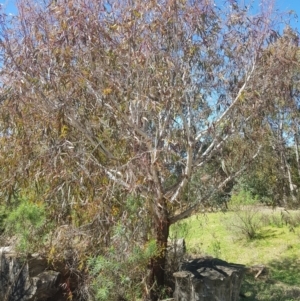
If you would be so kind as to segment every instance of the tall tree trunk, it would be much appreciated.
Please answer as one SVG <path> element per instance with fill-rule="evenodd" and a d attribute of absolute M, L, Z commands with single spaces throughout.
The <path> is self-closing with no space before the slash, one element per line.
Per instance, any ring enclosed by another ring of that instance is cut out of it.
<path fill-rule="evenodd" d="M 156 243 L 158 251 L 157 255 L 151 259 L 150 266 L 150 274 L 148 284 L 150 289 L 149 294 L 151 301 L 157 301 L 159 297 L 160 290 L 164 287 L 165 281 L 165 272 L 166 258 L 167 242 L 168 240 L 170 223 L 167 210 L 165 206 L 161 207 L 157 206 L 156 210 L 159 210 L 158 218 L 155 221 L 155 233 Z M 159 205 L 162 203 L 158 203 Z"/>
<path fill-rule="evenodd" d="M 295 149 L 296 159 L 298 174 L 300 178 L 300 168 L 299 151 L 299 137 L 298 126 L 296 123 L 294 127 L 295 128 L 294 139 Z"/>
<path fill-rule="evenodd" d="M 291 169 L 289 165 L 286 157 L 286 153 L 287 149 L 284 140 L 284 134 L 283 125 L 285 117 L 283 111 L 282 113 L 281 111 L 280 116 L 279 136 L 278 138 L 280 147 L 280 149 L 279 147 L 281 154 L 281 160 L 282 170 L 285 171 L 286 171 L 286 176 L 288 180 L 289 188 L 289 194 L 294 202 L 296 201 L 295 190 L 295 186 L 292 181 Z M 285 195 L 285 199 L 286 197 L 288 195 Z M 284 200 L 285 202 L 286 204 L 286 200 Z"/>
<path fill-rule="evenodd" d="M 293 183 L 292 178 L 290 165 L 289 165 L 285 156 L 284 155 L 284 160 L 286 167 L 288 179 L 289 184 L 290 194 L 291 196 L 293 201 L 295 202 L 296 200 L 296 194 L 295 196 L 296 192 L 295 185 Z"/>

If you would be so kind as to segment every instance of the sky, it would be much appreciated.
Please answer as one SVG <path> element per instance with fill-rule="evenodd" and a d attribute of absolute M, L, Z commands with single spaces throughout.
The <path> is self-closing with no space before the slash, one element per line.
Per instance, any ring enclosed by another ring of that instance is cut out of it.
<path fill-rule="evenodd" d="M 5 8 L 5 10 L 7 13 L 11 13 L 16 14 L 17 11 L 15 3 L 17 2 L 14 0 L 3 0 L 1 1 L 0 2 Z"/>
<path fill-rule="evenodd" d="M 291 21 L 291 26 L 293 29 L 297 29 L 300 33 L 300 2 L 299 0 L 277 0 L 276 3 L 276 8 L 280 10 L 281 11 L 294 11 L 293 15 L 299 17 L 297 18 L 293 18 L 292 23 Z M 297 20 L 298 18 L 299 20 Z"/>
<path fill-rule="evenodd" d="M 285 11 L 293 11 L 295 12 L 291 15 L 298 15 L 299 17 L 299 21 L 295 20 L 292 21 L 290 25 L 293 29 L 297 29 L 300 33 L 300 0 L 276 0 L 276 9 L 277 9 L 282 12 Z M 16 14 L 17 13 L 16 4 L 15 6 L 16 0 L 0 0 L 0 2 L 4 5 L 6 13 Z M 259 2 L 257 1 L 259 0 L 236 0 L 239 2 L 244 1 L 249 3 L 250 2 L 254 3 L 253 5 L 255 8 L 255 3 Z M 258 10 L 257 6 L 255 10 Z"/>

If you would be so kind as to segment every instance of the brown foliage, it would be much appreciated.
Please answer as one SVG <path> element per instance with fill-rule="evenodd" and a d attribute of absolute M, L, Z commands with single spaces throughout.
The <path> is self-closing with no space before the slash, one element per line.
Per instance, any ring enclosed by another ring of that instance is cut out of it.
<path fill-rule="evenodd" d="M 78 226 L 101 221 L 99 231 L 108 233 L 112 226 L 121 221 L 133 229 L 141 226 L 136 219 L 128 218 L 126 199 L 128 195 L 138 195 L 141 200 L 135 214 L 146 220 L 148 234 L 155 236 L 162 253 L 153 265 L 154 279 L 161 279 L 159 285 L 163 282 L 162 272 L 169 225 L 188 216 L 197 209 L 200 203 L 244 171 L 258 154 L 263 134 L 261 127 L 263 117 L 260 113 L 266 103 L 251 89 L 256 81 L 261 81 L 264 71 L 257 72 L 257 65 L 264 61 L 266 43 L 272 32 L 268 20 L 271 14 L 267 10 L 252 18 L 246 9 L 233 5 L 222 11 L 210 1 L 115 1 L 111 4 L 105 1 L 91 0 L 53 1 L 46 6 L 29 0 L 21 0 L 19 4 L 19 15 L 13 19 L 10 26 L 2 25 L 2 40 L 3 66 L 2 70 L 3 94 L 1 124 L 3 152 L 1 161 L 10 166 L 2 172 L 2 187 L 10 194 L 17 189 L 33 191 L 34 198 L 40 198 L 49 205 L 49 216 L 59 224 L 72 223 Z M 206 190 L 194 201 L 183 197 L 192 175 L 199 170 L 207 171 L 207 165 L 215 188 Z M 101 237 L 108 244 L 106 234 Z M 224 172 L 220 175 L 220 165 Z"/>

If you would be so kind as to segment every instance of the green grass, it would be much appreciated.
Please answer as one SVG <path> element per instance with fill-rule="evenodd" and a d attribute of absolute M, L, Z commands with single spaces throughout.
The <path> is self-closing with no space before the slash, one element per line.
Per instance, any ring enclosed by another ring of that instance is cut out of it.
<path fill-rule="evenodd" d="M 289 213 L 293 220 L 292 226 L 283 220 L 280 212 L 272 212 L 270 209 L 263 213 L 258 210 L 255 214 L 255 218 L 259 218 L 261 225 L 256 232 L 255 238 L 250 240 L 231 225 L 238 225 L 238 215 L 234 212 L 222 212 L 210 213 L 193 216 L 172 228 L 171 232 L 174 236 L 181 237 L 185 237 L 187 246 L 187 251 L 190 256 L 197 256 L 210 255 L 230 262 L 242 264 L 249 266 L 260 264 L 267 266 L 269 270 L 267 277 L 259 277 L 256 279 L 250 275 L 246 276 L 242 288 L 242 292 L 246 296 L 245 300 L 253 301 L 257 300 L 274 301 L 291 301 L 300 300 L 300 225 L 299 212 L 293 212 Z"/>
<path fill-rule="evenodd" d="M 253 301 L 295 301 L 300 300 L 300 291 L 299 287 L 286 285 L 274 280 L 270 279 L 263 280 L 259 279 L 254 279 L 254 277 L 246 276 L 243 283 L 241 290 L 242 294 L 247 297 L 240 300 Z"/>

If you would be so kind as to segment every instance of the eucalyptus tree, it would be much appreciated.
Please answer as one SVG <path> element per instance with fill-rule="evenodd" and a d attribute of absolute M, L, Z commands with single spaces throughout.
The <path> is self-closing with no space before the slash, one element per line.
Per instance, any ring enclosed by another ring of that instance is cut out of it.
<path fill-rule="evenodd" d="M 269 177 L 270 182 L 267 180 L 272 187 L 270 191 L 272 191 L 274 201 L 283 205 L 287 205 L 287 196 L 295 203 L 297 200 L 297 187 L 299 184 L 299 154 L 298 150 L 299 144 L 298 138 L 299 122 L 299 82 L 298 84 L 300 58 L 298 33 L 287 26 L 284 30 L 282 36 L 275 34 L 262 55 L 260 62 L 260 67 L 257 68 L 258 73 L 261 72 L 261 80 L 253 81 L 252 91 L 254 91 L 258 98 L 264 99 L 265 105 L 265 110 L 260 113 L 264 115 L 262 123 L 262 128 L 264 128 L 266 133 L 263 154 L 258 165 L 254 170 L 256 180 Z M 290 151 L 294 149 L 294 154 Z M 264 168 L 265 172 L 261 173 Z"/>
<path fill-rule="evenodd" d="M 49 211 L 59 224 L 67 222 L 85 223 L 105 219 L 100 232 L 108 231 L 109 225 L 128 220 L 125 203 L 128 196 L 138 196 L 139 202 L 135 208 L 138 219 L 148 223 L 146 238 L 154 237 L 158 251 L 149 264 L 149 293 L 153 300 L 158 298 L 157 287 L 163 287 L 166 248 L 170 225 L 193 214 L 203 202 L 209 201 L 211 196 L 244 171 L 259 154 L 264 133 L 261 127 L 265 100 L 258 96 L 260 92 L 252 90 L 254 83 L 259 81 L 264 85 L 263 70 L 258 68 L 269 38 L 273 35 L 270 3 L 263 1 L 261 14 L 251 15 L 246 7 L 228 3 L 221 8 L 212 1 L 183 1 L 169 0 L 135 1 L 58 0 L 43 4 L 28 0 L 20 0 L 18 6 L 19 12 L 8 27 L 2 25 L 2 109 L 1 130 L 3 134 L 2 162 L 10 167 L 4 167 L 1 186 L 10 194 L 17 189 L 32 191 L 49 206 Z M 200 175 L 198 184 L 201 188 L 195 197 L 185 197 L 191 180 L 196 174 Z M 276 93 L 270 90 L 269 97 Z"/>

